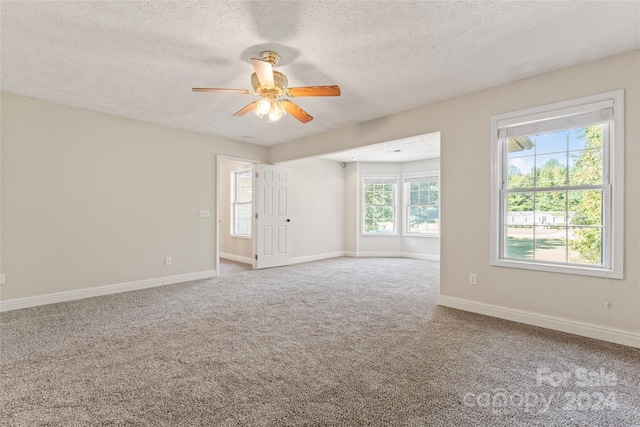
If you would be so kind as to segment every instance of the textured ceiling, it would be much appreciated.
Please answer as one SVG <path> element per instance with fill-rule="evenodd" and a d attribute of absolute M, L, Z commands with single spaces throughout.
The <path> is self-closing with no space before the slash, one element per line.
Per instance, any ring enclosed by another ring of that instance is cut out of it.
<path fill-rule="evenodd" d="M 338 162 L 395 162 L 400 163 L 426 159 L 440 158 L 440 132 L 433 132 L 433 133 L 390 141 L 377 144 L 373 144 L 358 148 L 321 156 L 321 158 Z"/>
<path fill-rule="evenodd" d="M 123 2 L 95 1 L 2 1 L 0 5 L 1 23 L 1 90 L 102 112 L 268 146 L 359 123 L 448 98 L 627 51 L 640 48 L 640 3 L 636 1 L 613 2 L 559 1 L 554 2 L 358 1 L 345 2 L 325 1 L 285 2 L 263 1 L 160 2 L 128 1 Z M 251 114 L 235 119 L 230 115 L 255 99 L 256 95 L 193 93 L 191 87 L 251 88 L 249 77 L 252 71 L 250 59 L 266 49 L 279 52 L 282 58 L 277 68 L 288 76 L 290 86 L 339 84 L 342 90 L 342 97 L 295 98 L 295 102 L 316 118 L 308 124 L 301 124 L 289 116 L 271 125 Z"/>

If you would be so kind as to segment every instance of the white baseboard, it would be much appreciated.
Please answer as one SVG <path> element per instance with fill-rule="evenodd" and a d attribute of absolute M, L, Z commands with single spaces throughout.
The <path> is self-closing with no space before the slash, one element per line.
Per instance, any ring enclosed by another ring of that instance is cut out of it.
<path fill-rule="evenodd" d="M 498 318 L 569 333 L 576 335 L 597 339 L 640 349 L 640 333 L 632 331 L 625 330 L 553 316 L 473 301 L 461 298 L 440 295 L 438 305 L 454 308 Z"/>
<path fill-rule="evenodd" d="M 206 271 L 198 272 L 142 280 L 110 285 L 82 289 L 22 298 L 18 298 L 0 301 L 0 312 L 44 305 L 75 300 L 136 290 L 184 282 L 211 278 L 217 276 L 216 270 L 210 270 Z"/>
<path fill-rule="evenodd" d="M 435 261 L 440 261 L 440 255 L 435 255 L 425 254 L 405 252 L 362 252 L 344 251 L 342 256 L 353 257 L 380 257 L 403 258 L 408 258 L 428 260 Z"/>
<path fill-rule="evenodd" d="M 225 253 L 221 253 L 219 254 L 220 258 L 228 259 L 234 261 L 253 265 L 253 261 L 250 257 L 246 257 L 232 254 Z"/>
<path fill-rule="evenodd" d="M 400 252 L 366 252 L 358 251 L 360 252 L 356 252 L 356 257 L 383 257 L 398 258 L 402 257 L 402 253 Z"/>
<path fill-rule="evenodd" d="M 327 253 L 315 255 L 291 258 L 291 264 L 295 264 L 308 262 L 332 258 L 341 257 L 345 255 L 344 251 L 337 251 L 335 252 Z"/>
<path fill-rule="evenodd" d="M 400 255 L 404 258 L 409 258 L 426 260 L 435 261 L 440 261 L 440 256 L 438 255 L 424 254 L 416 253 L 404 252 Z"/>

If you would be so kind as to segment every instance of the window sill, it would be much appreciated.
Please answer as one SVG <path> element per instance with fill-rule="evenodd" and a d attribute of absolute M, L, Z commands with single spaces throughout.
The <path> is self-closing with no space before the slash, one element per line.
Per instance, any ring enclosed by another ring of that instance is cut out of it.
<path fill-rule="evenodd" d="M 249 235 L 232 234 L 228 235 L 233 238 L 247 239 L 251 240 L 253 236 Z"/>
<path fill-rule="evenodd" d="M 491 266 L 524 269 L 538 271 L 586 276 L 608 278 L 615 279 L 623 279 L 623 273 L 610 269 L 591 267 L 585 266 L 565 265 L 525 262 L 527 261 L 507 260 L 504 259 L 500 260 L 491 260 Z"/>

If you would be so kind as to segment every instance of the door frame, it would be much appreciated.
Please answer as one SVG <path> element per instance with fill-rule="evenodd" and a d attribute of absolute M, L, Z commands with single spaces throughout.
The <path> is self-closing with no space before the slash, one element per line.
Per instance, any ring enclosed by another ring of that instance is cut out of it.
<path fill-rule="evenodd" d="M 215 258 L 214 266 L 217 276 L 219 276 L 220 260 L 220 181 L 221 168 L 220 166 L 222 161 L 229 161 L 250 164 L 252 169 L 252 175 L 255 175 L 256 165 L 260 163 L 259 160 L 243 158 L 225 155 L 217 154 L 216 159 L 215 182 L 216 182 L 215 189 L 216 192 L 215 197 L 216 202 L 215 211 Z M 255 189 L 253 189 L 252 198 L 252 217 L 254 217 L 256 210 Z M 252 226 L 252 239 L 255 243 L 256 234 L 255 227 Z M 255 259 L 252 264 L 252 268 L 255 268 Z"/>

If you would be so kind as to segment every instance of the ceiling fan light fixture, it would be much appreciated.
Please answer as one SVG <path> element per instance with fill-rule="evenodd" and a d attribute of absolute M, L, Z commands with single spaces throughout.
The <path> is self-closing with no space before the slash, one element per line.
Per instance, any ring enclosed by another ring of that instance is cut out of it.
<path fill-rule="evenodd" d="M 272 103 L 271 110 L 269 113 L 269 121 L 277 121 L 281 118 L 286 114 L 286 112 L 282 106 L 279 101 L 275 100 Z"/>
<path fill-rule="evenodd" d="M 261 99 L 256 106 L 256 113 L 259 113 L 259 117 L 261 117 L 265 114 L 269 114 L 271 110 L 271 104 L 270 100 L 266 99 Z"/>
<path fill-rule="evenodd" d="M 191 88 L 195 92 L 220 92 L 250 94 L 255 94 L 263 98 L 252 102 L 232 115 L 236 117 L 240 117 L 251 111 L 261 119 L 267 114 L 269 122 L 279 120 L 282 116 L 289 114 L 302 123 L 307 123 L 314 118 L 293 102 L 287 99 L 279 99 L 284 96 L 290 97 L 313 96 L 341 96 L 340 88 L 336 85 L 322 86 L 310 86 L 289 88 L 286 75 L 273 69 L 280 57 L 275 51 L 265 51 L 261 53 L 262 59 L 251 58 L 254 71 L 251 75 L 251 82 L 254 90 L 213 88 Z"/>

